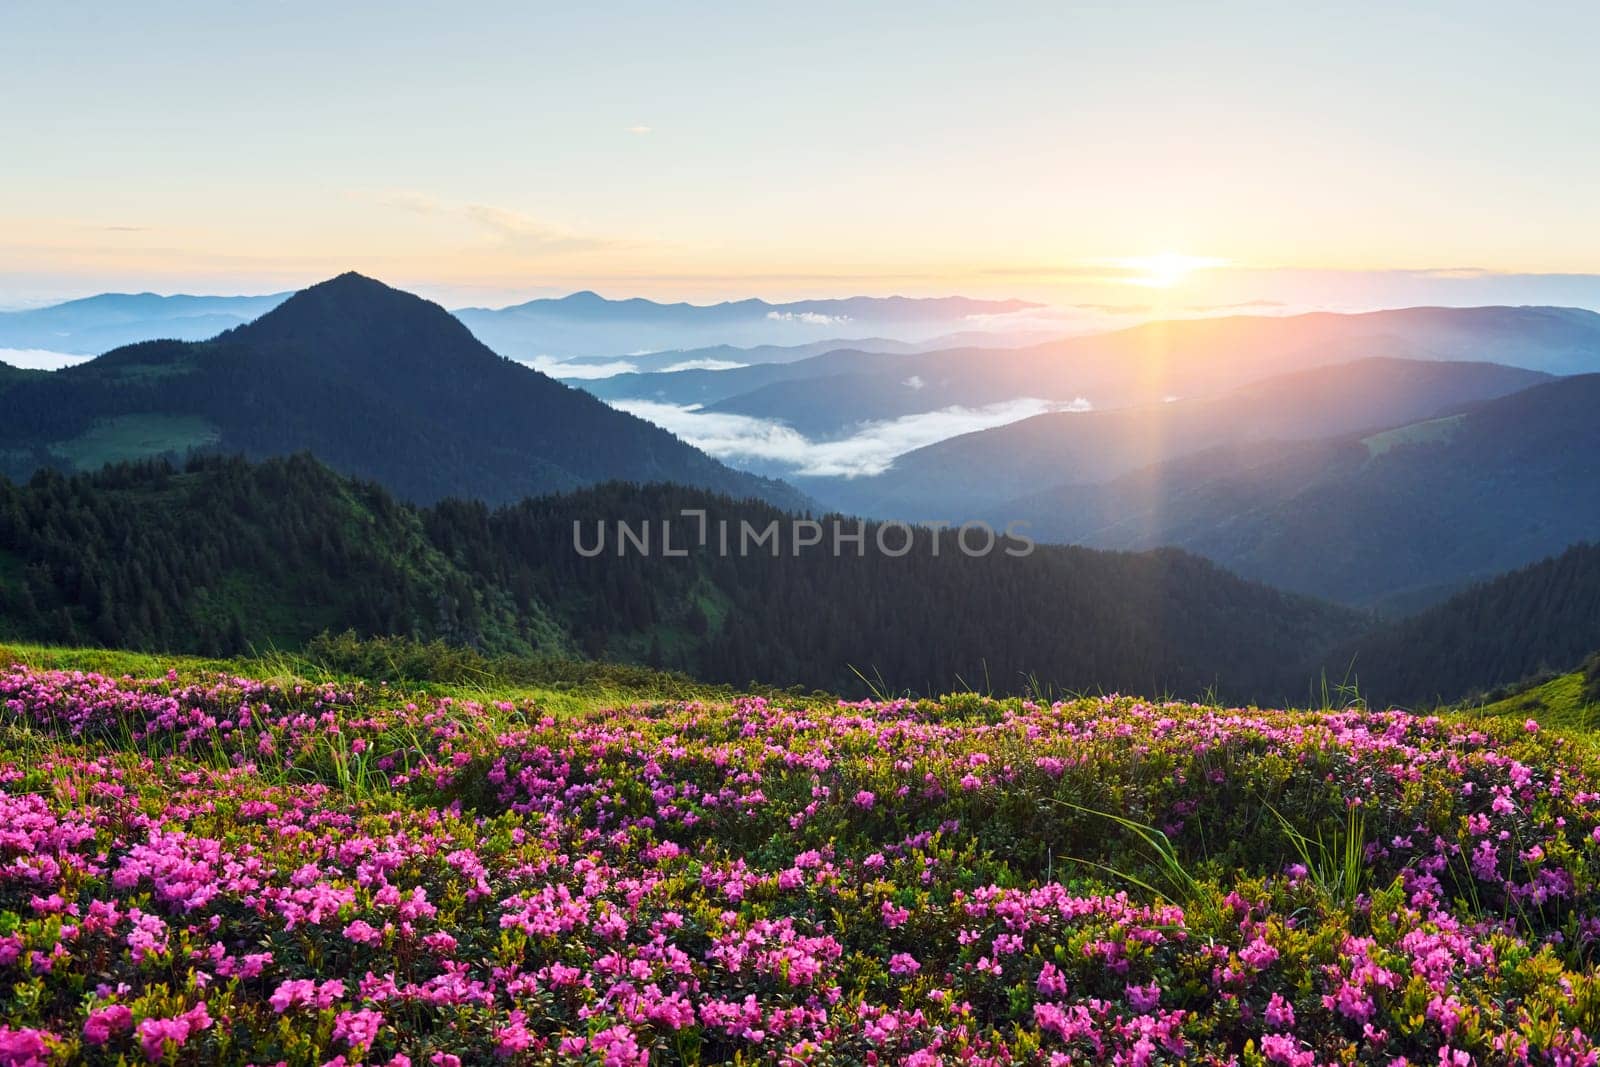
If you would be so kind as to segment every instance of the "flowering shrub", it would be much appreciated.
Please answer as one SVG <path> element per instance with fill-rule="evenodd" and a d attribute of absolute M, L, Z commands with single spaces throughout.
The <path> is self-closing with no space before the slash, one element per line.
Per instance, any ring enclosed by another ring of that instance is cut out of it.
<path fill-rule="evenodd" d="M 404 697 L 359 686 L 282 686 L 245 678 L 133 680 L 14 667 L 0 677 L 0 1064 L 103 1063 L 415 1064 L 876 1063 L 1597 1064 L 1600 997 L 1595 965 L 1600 847 L 1600 761 L 1587 742 L 1520 725 L 1360 712 L 1290 713 L 1096 699 L 1048 706 L 957 697 L 942 703 L 655 705 L 556 719 L 529 705 Z"/>

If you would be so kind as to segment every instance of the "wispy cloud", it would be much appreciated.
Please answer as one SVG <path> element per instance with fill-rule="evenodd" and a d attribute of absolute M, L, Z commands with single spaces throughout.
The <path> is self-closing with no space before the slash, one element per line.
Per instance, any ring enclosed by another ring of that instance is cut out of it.
<path fill-rule="evenodd" d="M 515 252 L 538 255 L 619 247 L 620 243 L 606 239 L 578 234 L 517 212 L 480 204 L 468 204 L 462 209 L 465 216 L 494 235 L 502 247 Z"/>
<path fill-rule="evenodd" d="M 699 358 L 678 362 L 661 368 L 661 373 L 668 373 L 693 370 L 708 370 L 715 371 L 736 369 L 749 365 L 742 362 L 709 358 Z"/>
<path fill-rule="evenodd" d="M 93 358 L 92 356 L 70 354 L 38 349 L 26 349 L 0 348 L 0 363 L 23 369 L 56 370 L 86 362 Z"/>
<path fill-rule="evenodd" d="M 566 363 L 553 357 L 541 356 L 523 362 L 542 372 L 557 378 L 569 380 L 590 380 L 608 378 L 616 375 L 637 372 L 637 364 L 624 360 L 609 361 L 602 363 Z"/>
<path fill-rule="evenodd" d="M 627 247 L 627 243 L 603 237 L 578 233 L 564 226 L 509 209 L 480 203 L 449 201 L 417 190 L 384 190 L 375 197 L 381 204 L 418 215 L 461 219 L 490 237 L 497 247 L 508 252 L 531 257 Z"/>
<path fill-rule="evenodd" d="M 651 126 L 640 124 L 636 124 L 626 127 L 625 132 L 639 136 L 648 135 L 654 132 Z"/>
<path fill-rule="evenodd" d="M 1084 397 L 1065 404 L 1036 398 L 1022 398 L 977 408 L 953 407 L 862 425 L 851 438 L 816 442 L 783 423 L 741 415 L 706 412 L 693 407 L 638 400 L 617 401 L 615 406 L 661 426 L 712 455 L 734 463 L 742 461 L 782 466 L 798 476 L 855 477 L 883 473 L 899 455 L 950 437 L 1002 425 L 1052 411 L 1088 411 L 1093 407 Z"/>
<path fill-rule="evenodd" d="M 838 315 L 834 316 L 815 312 L 789 312 L 769 311 L 765 317 L 770 320 L 780 322 L 796 322 L 811 325 L 840 325 L 850 322 L 850 317 L 846 315 Z"/>

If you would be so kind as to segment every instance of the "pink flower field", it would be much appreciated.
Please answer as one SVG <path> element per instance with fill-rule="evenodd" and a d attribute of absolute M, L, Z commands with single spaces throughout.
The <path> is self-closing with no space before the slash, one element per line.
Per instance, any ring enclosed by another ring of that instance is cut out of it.
<path fill-rule="evenodd" d="M 1600 1000 L 1596 969 L 1600 872 L 1600 763 L 1590 742 L 1524 724 L 1363 712 L 1295 713 L 1100 699 L 1050 705 L 960 697 L 939 703 L 659 703 L 556 716 L 526 703 L 429 698 L 369 684 L 278 685 L 239 677 L 133 679 L 14 666 L 0 676 L 0 1064 L 112 1063 L 387 1064 L 1162 1064 L 1597 1064 Z"/>

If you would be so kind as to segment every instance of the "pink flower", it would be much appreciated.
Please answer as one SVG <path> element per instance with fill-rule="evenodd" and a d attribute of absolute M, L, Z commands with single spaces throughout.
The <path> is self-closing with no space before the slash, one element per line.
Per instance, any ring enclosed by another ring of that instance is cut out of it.
<path fill-rule="evenodd" d="M 0 1067 L 48 1067 L 50 1055 L 47 1039 L 53 1041 L 55 1036 L 46 1031 L 25 1028 L 14 1030 L 7 1026 L 0 1026 Z"/>
<path fill-rule="evenodd" d="M 364 920 L 355 920 L 347 925 L 344 929 L 343 934 L 346 939 L 359 944 L 372 944 L 382 940 L 382 933 Z"/>
<path fill-rule="evenodd" d="M 276 1013 L 283 1014 L 292 1007 L 309 1003 L 315 994 L 315 982 L 305 979 L 292 979 L 283 981 L 270 997 L 269 1002 Z"/>
<path fill-rule="evenodd" d="M 133 1026 L 133 1016 L 130 1008 L 121 1004 L 114 1004 L 91 1011 L 84 1024 L 83 1029 L 84 1040 L 88 1044 L 97 1046 L 106 1044 L 115 1036 L 128 1031 Z"/>
<path fill-rule="evenodd" d="M 1281 1034 L 1268 1034 L 1263 1037 L 1261 1043 L 1262 1053 L 1269 1062 L 1286 1065 L 1286 1067 L 1314 1067 L 1316 1060 L 1315 1054 L 1309 1050 L 1302 1049 L 1293 1037 Z"/>
<path fill-rule="evenodd" d="M 891 974 L 900 977 L 910 976 L 920 971 L 922 965 L 912 956 L 905 953 L 896 953 L 889 959 L 889 970 Z"/>
<path fill-rule="evenodd" d="M 331 980 L 318 985 L 315 981 L 306 979 L 292 979 L 283 981 L 268 1000 L 275 1012 L 282 1014 L 294 1007 L 307 1006 L 323 1009 L 327 1008 L 345 995 L 345 987 L 341 980 Z"/>
<path fill-rule="evenodd" d="M 1293 1006 L 1278 993 L 1274 993 L 1271 998 L 1265 1010 L 1265 1017 L 1269 1025 L 1276 1029 L 1285 1030 L 1292 1030 L 1295 1024 L 1296 1018 Z"/>
<path fill-rule="evenodd" d="M 205 1002 L 201 1002 L 184 1014 L 173 1018 L 149 1018 L 139 1023 L 138 1032 L 142 1049 L 147 1059 L 152 1063 L 161 1060 L 166 1053 L 169 1040 L 173 1049 L 181 1049 L 192 1035 L 210 1027 L 212 1023 L 207 1011 Z"/>
<path fill-rule="evenodd" d="M 342 1040 L 350 1047 L 370 1047 L 385 1022 L 382 1013 L 373 1010 L 343 1011 L 336 1017 L 333 1035 L 336 1039 Z"/>
<path fill-rule="evenodd" d="M 875 795 L 871 791 L 861 790 L 856 793 L 853 799 L 853 803 L 858 807 L 862 809 L 871 809 L 875 803 Z"/>
<path fill-rule="evenodd" d="M 1040 993 L 1049 996 L 1061 996 L 1066 994 L 1068 988 L 1064 975 L 1053 963 L 1045 962 L 1036 983 L 1036 987 Z"/>
<path fill-rule="evenodd" d="M 1147 985 L 1143 986 L 1129 984 L 1125 986 L 1125 992 L 1130 1006 L 1137 1012 L 1143 1014 L 1151 1012 L 1159 1005 L 1161 990 L 1159 984 L 1153 981 Z"/>

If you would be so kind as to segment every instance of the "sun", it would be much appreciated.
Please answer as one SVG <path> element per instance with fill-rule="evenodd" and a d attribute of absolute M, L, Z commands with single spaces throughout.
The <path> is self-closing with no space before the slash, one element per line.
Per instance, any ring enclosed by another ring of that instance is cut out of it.
<path fill-rule="evenodd" d="M 1198 270 L 1209 269 L 1227 265 L 1228 260 L 1216 257 L 1193 256 L 1169 251 L 1153 255 L 1127 258 L 1116 260 L 1114 265 L 1131 272 L 1131 276 L 1121 279 L 1124 283 L 1153 288 L 1169 288 L 1182 282 L 1192 273 Z"/>

